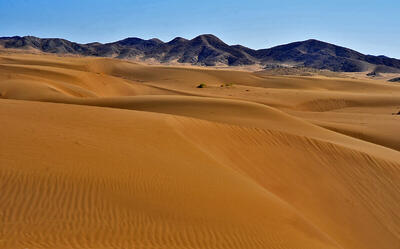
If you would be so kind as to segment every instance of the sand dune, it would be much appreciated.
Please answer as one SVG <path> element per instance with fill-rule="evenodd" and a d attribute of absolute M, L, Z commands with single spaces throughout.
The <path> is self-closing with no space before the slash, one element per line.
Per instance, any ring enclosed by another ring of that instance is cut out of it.
<path fill-rule="evenodd" d="M 0 161 L 0 248 L 280 248 L 400 249 L 400 187 L 399 116 L 391 114 L 400 107 L 400 87 L 380 81 L 327 77 L 273 76 L 250 72 L 180 67 L 150 66 L 112 59 L 68 57 L 2 52 L 0 56 L 0 116 L 1 120 Z M 195 88 L 201 82 L 208 86 L 202 89 Z"/>

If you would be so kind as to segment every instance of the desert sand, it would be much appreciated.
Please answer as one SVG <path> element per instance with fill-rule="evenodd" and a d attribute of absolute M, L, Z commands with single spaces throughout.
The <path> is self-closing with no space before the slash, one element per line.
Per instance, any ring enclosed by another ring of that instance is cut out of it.
<path fill-rule="evenodd" d="M 400 115 L 395 115 L 400 109 L 400 84 L 377 80 L 332 75 L 286 76 L 226 69 L 149 65 L 115 59 L 84 57 L 69 57 L 2 50 L 0 58 L 0 248 L 82 248 L 201 249 L 265 248 L 278 249 L 400 249 Z M 196 88 L 201 83 L 207 84 L 205 88 Z"/>

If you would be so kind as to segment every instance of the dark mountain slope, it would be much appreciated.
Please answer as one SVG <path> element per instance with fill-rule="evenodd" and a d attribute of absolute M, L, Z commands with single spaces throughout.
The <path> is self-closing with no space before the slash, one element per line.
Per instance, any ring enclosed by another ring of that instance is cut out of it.
<path fill-rule="evenodd" d="M 267 49 L 258 50 L 256 57 L 262 62 L 278 62 L 295 64 L 299 64 L 306 67 L 321 69 L 328 69 L 334 71 L 344 71 L 349 72 L 366 71 L 371 65 L 378 65 L 397 68 L 400 69 L 400 60 L 390 58 L 383 56 L 378 56 L 366 55 L 350 49 L 312 39 L 300 42 L 296 42 Z"/>
<path fill-rule="evenodd" d="M 66 54 L 77 54 L 87 56 L 114 57 L 125 59 L 153 59 L 162 63 L 175 62 L 209 66 L 222 65 L 234 66 L 258 64 L 263 65 L 299 66 L 336 71 L 356 72 L 376 69 L 381 72 L 400 72 L 400 60 L 382 56 L 365 55 L 356 51 L 343 47 L 316 40 L 309 40 L 282 45 L 267 49 L 254 50 L 240 45 L 228 45 L 212 34 L 206 34 L 190 40 L 179 37 L 165 43 L 158 39 L 145 40 L 138 38 L 128 38 L 115 42 L 105 44 L 97 43 L 80 44 L 57 38 L 49 38 L 43 39 L 31 36 L 19 37 L 20 36 L 0 38 L 0 45 L 6 48 L 28 49 L 33 48 L 44 52 Z"/>

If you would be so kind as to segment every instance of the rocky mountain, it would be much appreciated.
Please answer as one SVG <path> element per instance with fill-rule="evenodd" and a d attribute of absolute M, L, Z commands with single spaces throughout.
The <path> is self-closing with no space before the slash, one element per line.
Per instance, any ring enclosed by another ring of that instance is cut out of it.
<path fill-rule="evenodd" d="M 357 72 L 370 70 L 376 72 L 400 72 L 400 60 L 383 56 L 366 55 L 353 50 L 313 39 L 282 45 L 267 49 L 254 50 L 240 45 L 228 45 L 213 35 L 202 35 L 190 40 L 178 37 L 168 42 L 164 42 L 158 39 L 145 40 L 138 38 L 130 38 L 106 44 L 96 43 L 81 44 L 58 38 L 47 38 L 43 39 L 31 36 L 24 36 L 4 37 L 0 38 L 0 45 L 5 48 L 28 49 L 36 49 L 44 52 L 66 54 L 75 54 L 89 56 L 111 57 L 140 60 L 152 59 L 162 63 L 174 62 L 208 66 L 222 65 L 235 66 L 258 64 L 267 67 L 291 67 L 296 66 L 347 72 Z"/>

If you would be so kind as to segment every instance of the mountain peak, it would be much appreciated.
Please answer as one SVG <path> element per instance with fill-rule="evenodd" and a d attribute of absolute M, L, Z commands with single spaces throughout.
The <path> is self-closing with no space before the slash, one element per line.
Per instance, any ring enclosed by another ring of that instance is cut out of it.
<path fill-rule="evenodd" d="M 194 38 L 198 38 L 213 39 L 218 39 L 218 40 L 220 39 L 216 36 L 212 34 L 204 34 L 200 35 Z"/>
<path fill-rule="evenodd" d="M 129 37 L 127 38 L 126 38 L 122 40 L 115 42 L 112 43 L 116 43 L 121 45 L 125 45 L 129 46 L 130 45 L 134 45 L 142 42 L 145 40 L 135 37 Z"/>
<path fill-rule="evenodd" d="M 223 46 L 225 49 L 229 49 L 232 48 L 217 37 L 213 35 L 209 34 L 205 34 L 196 37 L 189 42 L 194 46 L 202 46 L 207 47 L 213 50 L 217 48 L 218 49 L 222 48 Z"/>
<path fill-rule="evenodd" d="M 157 38 L 151 38 L 153 39 L 148 40 L 152 42 L 161 44 L 164 43 L 163 41 Z"/>
<path fill-rule="evenodd" d="M 300 42 L 307 43 L 316 43 L 329 44 L 329 43 L 319 40 L 311 38 L 312 39 L 308 39 Z"/>
<path fill-rule="evenodd" d="M 189 40 L 186 39 L 181 37 L 177 37 L 172 40 L 167 43 L 169 44 L 174 44 L 186 42 Z"/>
<path fill-rule="evenodd" d="M 191 40 L 195 41 L 198 40 L 210 42 L 217 43 L 221 43 L 226 44 L 216 36 L 211 34 L 203 34 L 198 36 Z"/>

